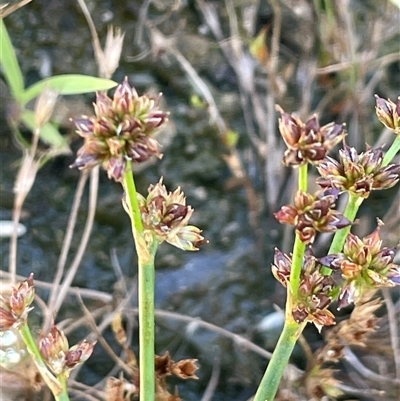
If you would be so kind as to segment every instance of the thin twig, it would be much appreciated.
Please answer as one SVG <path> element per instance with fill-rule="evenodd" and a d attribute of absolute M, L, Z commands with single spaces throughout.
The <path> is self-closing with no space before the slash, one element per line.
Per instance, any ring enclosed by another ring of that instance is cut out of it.
<path fill-rule="evenodd" d="M 99 167 L 97 166 L 91 170 L 90 175 L 89 205 L 88 213 L 84 229 L 78 250 L 65 278 L 60 287 L 58 296 L 56 299 L 53 310 L 57 313 L 63 302 L 66 296 L 80 264 L 88 243 L 93 225 L 96 208 L 99 176 Z"/>
<path fill-rule="evenodd" d="M 361 376 L 370 380 L 375 381 L 379 383 L 393 383 L 400 384 L 400 379 L 387 376 L 376 373 L 369 369 L 364 365 L 361 362 L 358 358 L 348 346 L 343 349 L 343 359 L 349 363 Z"/>
<path fill-rule="evenodd" d="M 276 156 L 277 143 L 276 134 L 276 113 L 275 104 L 276 106 L 275 92 L 276 70 L 278 65 L 279 47 L 282 24 L 282 15 L 280 7 L 277 0 L 274 0 L 270 2 L 274 12 L 274 19 L 272 33 L 271 55 L 267 66 L 268 80 L 268 90 L 266 98 L 266 110 L 265 123 L 268 130 L 265 141 L 268 151 L 268 155 L 264 165 L 265 177 L 265 197 L 270 207 L 275 207 L 279 194 L 278 190 L 279 186 L 276 182 L 277 171 L 281 170 L 281 158 Z"/>
<path fill-rule="evenodd" d="M 385 302 L 388 316 L 388 320 L 390 331 L 391 346 L 393 351 L 393 355 L 395 366 L 396 377 L 400 382 L 400 354 L 399 337 L 400 339 L 399 333 L 399 320 L 397 319 L 396 312 L 390 293 L 389 289 L 383 287 L 382 292 Z"/>
<path fill-rule="evenodd" d="M 91 33 L 93 44 L 94 51 L 97 64 L 99 67 L 99 71 L 101 64 L 104 62 L 103 57 L 104 59 L 104 54 L 102 50 L 99 38 L 93 21 L 90 13 L 84 0 L 77 0 L 80 7 L 86 19 Z"/>
<path fill-rule="evenodd" d="M 14 4 L 10 5 L 10 4 L 1 5 L 0 8 L 0 17 L 1 19 L 6 17 L 20 8 L 31 2 L 33 0 L 22 0 L 18 3 Z"/>
<path fill-rule="evenodd" d="M 173 312 L 156 309 L 155 312 L 156 317 L 168 318 L 189 323 L 196 323 L 200 327 L 202 327 L 217 333 L 223 336 L 231 339 L 235 344 L 252 351 L 269 360 L 272 354 L 261 347 L 255 344 L 246 338 L 237 334 L 231 332 L 225 329 L 205 321 L 201 319 L 188 316 Z M 133 313 L 137 313 L 137 309 L 129 309 L 129 311 Z"/>
<path fill-rule="evenodd" d="M 111 294 L 95 290 L 84 288 L 71 287 L 67 289 L 67 295 L 73 295 L 78 294 L 84 297 L 101 302 L 106 303 L 106 304 L 112 302 L 113 298 Z M 48 290 L 52 289 L 53 285 L 52 283 L 46 282 L 39 280 L 35 280 L 35 288 L 40 288 Z M 6 271 L 0 270 L 0 278 L 10 280 L 10 273 Z M 16 278 L 19 281 L 23 281 L 28 277 L 17 275 Z"/>
<path fill-rule="evenodd" d="M 127 288 L 126 281 L 123 274 L 118 258 L 117 253 L 115 248 L 111 248 L 111 263 L 117 277 L 117 280 L 121 285 L 124 296 L 128 295 L 128 290 Z"/>
<path fill-rule="evenodd" d="M 77 297 L 81 307 L 86 317 L 86 321 L 89 326 L 93 331 L 95 333 L 96 337 L 104 349 L 115 363 L 124 370 L 127 375 L 132 376 L 133 374 L 132 368 L 123 361 L 114 351 L 107 342 L 103 336 L 101 331 L 98 327 L 90 311 L 88 310 L 81 297 L 77 296 Z"/>
<path fill-rule="evenodd" d="M 203 394 L 201 401 L 211 401 L 213 397 L 218 384 L 221 368 L 221 359 L 219 355 L 216 355 L 214 359 L 211 377 Z"/>
<path fill-rule="evenodd" d="M 43 331 L 47 331 L 49 329 L 52 319 L 54 319 L 53 312 L 55 311 L 56 299 L 59 295 L 59 285 L 63 275 L 68 254 L 70 249 L 75 227 L 78 213 L 87 179 L 89 176 L 89 170 L 83 170 L 80 176 L 74 198 L 72 207 L 68 221 L 66 232 L 58 262 L 56 275 L 54 279 L 52 288 L 48 303 L 49 312 L 46 316 L 42 327 Z"/>

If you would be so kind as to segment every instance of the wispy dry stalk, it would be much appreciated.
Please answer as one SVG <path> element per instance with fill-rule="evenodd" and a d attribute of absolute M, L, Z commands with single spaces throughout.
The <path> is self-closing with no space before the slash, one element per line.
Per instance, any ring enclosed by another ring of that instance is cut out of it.
<path fill-rule="evenodd" d="M 114 351 L 108 343 L 102 334 L 102 332 L 96 323 L 91 313 L 86 306 L 81 297 L 78 296 L 78 300 L 86 318 L 86 322 L 92 330 L 96 337 L 96 338 L 113 361 L 117 364 L 119 368 L 123 369 L 125 373 L 131 377 L 134 373 L 131 366 L 127 365 Z"/>
<path fill-rule="evenodd" d="M 208 86 L 200 76 L 195 69 L 182 53 L 177 49 L 174 43 L 163 35 L 156 27 L 152 26 L 150 29 L 153 44 L 155 44 L 158 51 L 162 50 L 173 56 L 187 75 L 196 92 L 199 93 L 207 104 L 211 123 L 216 125 L 220 139 L 223 140 L 228 132 L 229 128 L 221 115 L 215 100 Z M 244 183 L 251 213 L 250 217 L 254 226 L 256 226 L 257 216 L 259 208 L 258 200 L 250 180 L 249 180 L 238 151 L 235 147 L 229 147 L 228 151 L 229 153 L 225 156 L 225 160 L 233 175 Z"/>
<path fill-rule="evenodd" d="M 33 0 L 22 0 L 14 4 L 7 3 L 0 6 L 0 18 L 4 18 L 25 5 L 31 2 Z"/>
<path fill-rule="evenodd" d="M 390 340 L 393 353 L 394 362 L 395 368 L 396 379 L 400 382 L 400 328 L 400 322 L 395 309 L 391 295 L 390 290 L 386 288 L 382 290 L 386 307 L 389 325 L 390 331 Z"/>
<path fill-rule="evenodd" d="M 95 25 L 84 0 L 77 0 L 86 19 L 91 33 L 96 62 L 97 62 L 99 72 L 99 76 L 105 78 L 111 78 L 119 64 L 122 48 L 125 33 L 124 35 L 118 27 L 115 31 L 111 25 L 108 29 L 104 50 L 102 49 Z"/>
<path fill-rule="evenodd" d="M 83 171 L 80 175 L 71 210 L 60 255 L 58 261 L 56 275 L 53 280 L 53 284 L 48 303 L 49 307 L 49 313 L 45 315 L 45 319 L 43 325 L 43 331 L 46 332 L 50 327 L 51 323 L 54 318 L 56 300 L 59 296 L 59 286 L 64 274 L 67 258 L 71 245 L 75 229 L 79 208 L 83 194 L 84 189 L 89 175 L 89 171 Z"/>
<path fill-rule="evenodd" d="M 34 182 L 38 170 L 40 166 L 40 160 L 35 160 L 35 156 L 38 139 L 36 139 L 30 150 L 23 153 L 22 163 L 17 176 L 14 188 L 15 195 L 13 213 L 13 230 L 10 242 L 10 251 L 9 262 L 10 280 L 12 284 L 16 284 L 17 262 L 17 255 L 18 227 L 24 202 Z M 38 138 L 39 133 L 37 132 L 34 137 Z"/>
<path fill-rule="evenodd" d="M 88 213 L 80 243 L 78 249 L 65 277 L 60 287 L 59 288 L 57 296 L 53 305 L 51 305 L 53 312 L 57 313 L 64 301 L 73 280 L 79 267 L 88 243 L 93 225 L 97 201 L 99 168 L 96 167 L 91 170 L 90 175 L 89 200 Z"/>
<path fill-rule="evenodd" d="M 201 399 L 201 401 L 211 401 L 214 395 L 217 388 L 220 376 L 221 370 L 221 359 L 219 355 L 217 354 L 214 359 L 212 371 L 210 379 L 205 390 Z"/>
<path fill-rule="evenodd" d="M 61 286 L 60 285 L 65 269 L 66 260 L 70 249 L 72 239 L 74 234 L 77 215 L 79 208 L 84 188 L 89 175 L 88 171 L 83 171 L 80 178 L 74 200 L 60 256 L 58 263 L 57 272 L 49 301 L 49 306 L 51 313 L 47 315 L 43 325 L 44 329 L 48 328 L 54 315 L 61 306 L 79 266 L 89 240 L 95 213 L 97 200 L 98 180 L 98 168 L 94 168 L 90 175 L 90 191 L 89 210 L 87 219 L 78 251 Z M 113 28 L 109 26 L 104 51 L 101 47 L 99 38 L 92 18 L 84 0 L 77 0 L 87 21 L 92 37 L 94 51 L 99 70 L 99 75 L 104 78 L 110 78 L 118 66 L 121 54 L 124 36 L 118 28 L 114 34 Z"/>
<path fill-rule="evenodd" d="M 13 217 L 14 229 L 11 237 L 10 246 L 9 269 L 11 275 L 10 279 L 12 284 L 16 283 L 17 262 L 17 248 L 18 226 L 21 215 L 23 205 L 34 183 L 38 171 L 40 167 L 45 154 L 39 155 L 37 153 L 41 129 L 50 119 L 54 109 L 57 99 L 57 93 L 46 88 L 40 95 L 36 101 L 35 114 L 35 124 L 36 128 L 32 134 L 32 142 L 28 149 L 23 150 L 22 162 L 18 172 L 14 187 L 15 198 L 14 199 Z"/>

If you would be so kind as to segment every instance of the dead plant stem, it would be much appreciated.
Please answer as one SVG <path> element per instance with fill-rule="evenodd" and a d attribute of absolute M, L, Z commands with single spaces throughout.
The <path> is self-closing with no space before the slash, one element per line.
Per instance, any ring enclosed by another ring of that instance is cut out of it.
<path fill-rule="evenodd" d="M 54 279 L 52 288 L 48 303 L 49 312 L 45 317 L 43 325 L 43 331 L 47 331 L 51 324 L 52 319 L 55 319 L 53 314 L 56 303 L 56 299 L 59 295 L 59 285 L 63 276 L 67 257 L 70 249 L 73 236 L 77 219 L 77 216 L 81 202 L 84 190 L 89 174 L 89 170 L 83 170 L 80 176 L 74 198 L 72 207 L 68 221 L 66 232 L 58 262 L 56 275 Z"/>

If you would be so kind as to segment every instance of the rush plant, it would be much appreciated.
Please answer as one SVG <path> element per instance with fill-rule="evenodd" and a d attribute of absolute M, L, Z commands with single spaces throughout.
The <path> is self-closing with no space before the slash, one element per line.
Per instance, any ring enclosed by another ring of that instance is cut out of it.
<path fill-rule="evenodd" d="M 95 115 L 75 120 L 77 132 L 84 140 L 83 146 L 79 149 L 76 160 L 72 166 L 85 169 L 100 165 L 106 170 L 109 178 L 121 184 L 124 192 L 122 202 L 124 208 L 131 220 L 132 232 L 138 258 L 139 353 L 140 361 L 140 400 L 158 400 L 156 392 L 154 337 L 154 313 L 155 275 L 154 259 L 159 245 L 165 241 L 183 250 L 195 251 L 205 242 L 200 229 L 188 224 L 194 210 L 187 204 L 183 193 L 179 187 L 173 192 L 169 192 L 163 184 L 161 178 L 158 183 L 150 186 L 146 197 L 137 193 L 132 169 L 133 164 L 144 162 L 153 156 L 161 157 L 159 145 L 154 135 L 165 126 L 169 114 L 159 109 L 158 99 L 146 95 L 140 96 L 126 79 L 117 88 L 112 98 L 99 92 L 94 106 Z"/>
<path fill-rule="evenodd" d="M 295 345 L 308 322 L 313 323 L 318 329 L 335 324 L 335 316 L 328 308 L 337 301 L 337 309 L 358 303 L 365 292 L 375 289 L 400 285 L 400 267 L 393 262 L 397 249 L 383 246 L 380 236 L 380 226 L 382 222 L 378 219 L 378 227 L 368 236 L 361 238 L 350 232 L 361 203 L 368 198 L 372 191 L 392 188 L 400 179 L 400 165 L 390 163 L 400 148 L 400 97 L 397 103 L 376 96 L 376 113 L 381 122 L 397 136 L 386 153 L 381 149 L 368 148 L 361 154 L 344 142 L 345 126 L 333 123 L 321 127 L 316 116 L 304 122 L 280 109 L 279 130 L 288 148 L 285 153 L 283 163 L 298 170 L 298 186 L 293 205 L 282 206 L 275 216 L 280 223 L 295 226 L 295 240 L 292 254 L 288 255 L 276 248 L 272 270 L 274 276 L 287 290 L 287 296 L 284 328 L 253 401 L 271 401 L 275 398 L 282 375 Z M 319 232 L 334 233 L 328 255 L 318 258 L 313 255 L 313 243 Z M 308 193 L 308 165 L 315 165 L 320 175 L 317 181 L 321 188 L 315 193 Z M 339 151 L 339 161 L 327 155 L 331 148 L 343 140 L 343 149 Z M 334 208 L 338 197 L 347 195 L 347 201 L 343 214 Z M 333 279 L 332 271 L 339 272 L 340 280 Z"/>

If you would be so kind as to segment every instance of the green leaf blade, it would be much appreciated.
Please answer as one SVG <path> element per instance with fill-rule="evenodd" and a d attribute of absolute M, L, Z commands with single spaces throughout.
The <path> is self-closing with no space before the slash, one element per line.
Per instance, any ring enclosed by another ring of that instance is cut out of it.
<path fill-rule="evenodd" d="M 21 97 L 24 92 L 24 83 L 22 74 L 14 49 L 11 40 L 9 36 L 5 25 L 3 19 L 0 19 L 0 63 L 2 67 L 5 78 L 10 88 L 12 95 L 17 101 L 21 101 Z"/>
<path fill-rule="evenodd" d="M 80 94 L 111 89 L 118 84 L 114 81 L 96 77 L 77 74 L 66 74 L 50 77 L 42 80 L 27 88 L 22 98 L 23 105 L 25 104 L 40 94 L 46 88 L 56 91 L 60 95 L 67 95 Z"/>
<path fill-rule="evenodd" d="M 57 154 L 67 154 L 71 153 L 68 143 L 66 140 L 52 123 L 48 122 L 43 126 L 40 130 L 39 136 L 42 141 L 51 147 L 52 153 Z M 21 120 L 33 133 L 36 128 L 35 114 L 32 110 L 24 110 L 21 115 Z"/>

